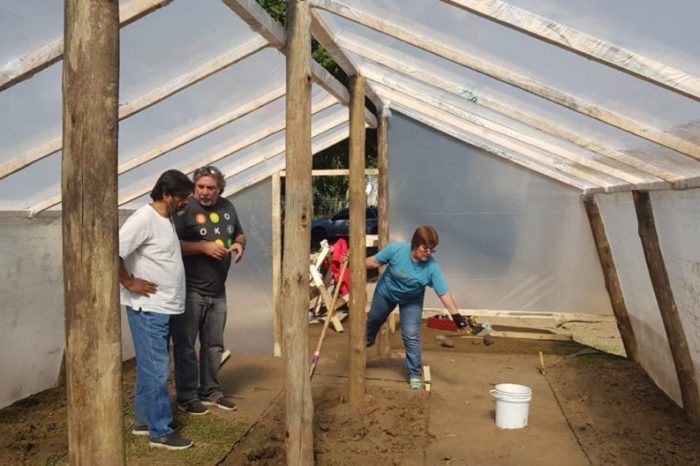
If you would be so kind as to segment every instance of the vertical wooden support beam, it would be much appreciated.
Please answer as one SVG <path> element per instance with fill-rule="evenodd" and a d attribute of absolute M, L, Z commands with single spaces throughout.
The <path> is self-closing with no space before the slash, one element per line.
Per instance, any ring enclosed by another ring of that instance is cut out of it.
<path fill-rule="evenodd" d="M 286 408 L 286 442 L 287 464 L 304 466 L 313 464 L 313 407 L 308 369 L 308 327 L 307 312 L 309 304 L 309 269 L 312 183 L 311 122 L 311 62 L 310 5 L 308 0 L 290 0 L 287 5 L 287 21 L 286 112 L 286 160 L 284 246 L 282 268 L 282 302 L 286 310 L 283 314 Z"/>
<path fill-rule="evenodd" d="M 63 219 L 63 259 L 66 344 L 67 410 L 69 460 L 70 465 L 122 465 L 125 461 L 122 432 L 121 351 L 118 275 L 118 218 L 117 193 L 119 37 L 119 3 L 111 0 L 65 0 L 64 9 L 63 124 L 62 189 Z"/>
<path fill-rule="evenodd" d="M 388 117 L 381 114 L 378 118 L 377 137 L 378 159 L 378 211 L 379 215 L 378 224 L 378 229 L 379 249 L 382 249 L 388 245 L 389 241 L 389 205 L 388 198 L 389 194 L 388 187 L 389 160 L 388 135 Z M 390 352 L 390 339 L 388 322 L 382 326 L 379 334 L 378 349 L 380 356 L 387 357 Z M 384 267 L 382 267 L 379 273 L 383 273 Z"/>
<path fill-rule="evenodd" d="M 668 274 L 660 247 L 650 199 L 648 192 L 633 191 L 633 195 L 638 222 L 638 228 L 652 284 L 656 297 L 677 373 L 684 408 L 692 422 L 696 425 L 700 425 L 700 394 L 690 351 L 670 283 Z"/>
<path fill-rule="evenodd" d="M 350 238 L 349 265 L 351 274 L 349 311 L 350 315 L 350 328 L 349 343 L 350 349 L 349 392 L 348 397 L 351 408 L 358 410 L 364 402 L 366 353 L 366 262 L 366 199 L 365 188 L 366 184 L 365 167 L 364 78 L 359 74 L 350 78 L 351 95 L 350 108 L 349 171 L 350 210 L 349 214 L 350 226 Z"/>
<path fill-rule="evenodd" d="M 274 342 L 273 353 L 275 357 L 282 357 L 282 343 L 281 286 L 282 250 L 281 205 L 281 177 L 279 172 L 275 172 L 272 176 L 271 198 L 272 202 L 272 223 L 271 227 L 272 233 L 272 281 Z"/>
<path fill-rule="evenodd" d="M 612 307 L 627 356 L 632 362 L 639 363 L 639 354 L 638 347 L 629 316 L 619 280 L 611 249 L 599 209 L 594 199 L 585 199 L 584 203 L 603 273 L 608 294 L 610 298 Z"/>

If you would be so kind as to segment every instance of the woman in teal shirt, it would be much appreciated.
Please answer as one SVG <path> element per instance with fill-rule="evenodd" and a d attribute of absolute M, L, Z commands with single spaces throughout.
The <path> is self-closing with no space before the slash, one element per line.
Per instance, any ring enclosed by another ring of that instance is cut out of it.
<path fill-rule="evenodd" d="M 468 325 L 465 319 L 460 315 L 452 295 L 449 290 L 443 274 L 436 260 L 432 256 L 438 243 L 438 232 L 432 227 L 424 225 L 417 228 L 410 243 L 392 243 L 374 256 L 367 258 L 366 265 L 368 269 L 375 269 L 383 265 L 387 266 L 376 287 L 367 319 L 367 346 L 372 346 L 380 328 L 394 308 L 398 305 L 400 313 L 400 324 L 406 355 L 409 382 L 412 389 L 421 389 L 421 353 L 420 326 L 422 317 L 425 288 L 431 286 L 451 315 L 459 331 L 464 331 Z"/>

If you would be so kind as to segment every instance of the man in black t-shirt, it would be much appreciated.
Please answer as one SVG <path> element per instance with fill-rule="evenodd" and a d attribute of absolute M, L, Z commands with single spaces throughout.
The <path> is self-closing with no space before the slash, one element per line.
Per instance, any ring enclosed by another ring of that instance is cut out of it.
<path fill-rule="evenodd" d="M 218 373 L 224 348 L 223 335 L 227 313 L 225 284 L 231 261 L 238 263 L 243 258 L 246 239 L 234 207 L 227 199 L 220 197 L 225 186 L 225 179 L 219 170 L 212 166 L 204 166 L 194 171 L 195 200 L 190 201 L 184 213 L 173 218 L 182 250 L 187 288 L 185 313 L 171 318 L 171 332 L 174 346 L 175 380 L 178 406 L 182 411 L 195 415 L 208 414 L 208 405 L 231 411 L 237 409 L 232 400 L 225 395 L 218 377 Z M 199 369 L 195 349 L 197 336 L 200 340 Z"/>

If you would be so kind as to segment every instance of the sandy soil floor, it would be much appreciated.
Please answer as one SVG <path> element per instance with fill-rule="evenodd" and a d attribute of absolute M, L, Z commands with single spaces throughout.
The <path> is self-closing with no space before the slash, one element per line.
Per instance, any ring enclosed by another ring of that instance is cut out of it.
<path fill-rule="evenodd" d="M 634 364 L 610 352 L 582 352 L 589 347 L 578 343 L 496 338 L 494 345 L 484 346 L 480 340 L 453 338 L 454 348 L 443 348 L 435 337 L 446 333 L 427 328 L 423 330 L 424 364 L 431 366 L 432 391 L 411 391 L 405 379 L 405 363 L 399 334 L 393 335 L 391 357 L 381 359 L 373 349 L 368 350 L 365 405 L 359 414 L 351 412 L 346 400 L 347 335 L 330 331 L 313 381 L 314 411 L 314 446 L 317 465 L 330 465 L 471 465 L 700 465 L 700 430 L 689 423 L 684 413 Z M 209 464 L 247 465 L 284 465 L 284 426 L 283 367 L 280 359 L 233 356 L 221 375 L 227 390 L 236 396 L 239 412 L 213 414 L 242 422 L 243 430 L 230 440 L 230 451 Z M 21 401 L 0 411 L 0 464 L 61 464 L 65 460 L 66 440 L 64 392 L 56 388 Z M 515 430 L 500 430 L 494 423 L 495 402 L 488 392 L 495 384 L 507 382 L 525 384 L 534 390 L 527 428 Z M 591 343 L 619 354 L 621 346 L 612 321 L 591 323 L 550 323 L 551 327 L 585 336 Z M 147 461 L 131 458 L 130 464 L 200 464 L 180 452 L 159 452 Z M 128 365 L 125 374 L 125 401 L 133 395 L 133 368 Z M 314 348 L 321 325 L 310 326 L 310 348 Z M 545 376 L 540 373 L 539 351 L 544 354 Z"/>

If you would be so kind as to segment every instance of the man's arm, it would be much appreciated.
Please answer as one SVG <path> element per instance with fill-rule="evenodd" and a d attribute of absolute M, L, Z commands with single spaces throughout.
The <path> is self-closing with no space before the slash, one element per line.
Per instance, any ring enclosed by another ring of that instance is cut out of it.
<path fill-rule="evenodd" d="M 155 283 L 131 276 L 126 269 L 124 261 L 122 257 L 119 257 L 119 282 L 124 288 L 133 293 L 148 296 L 157 292 L 157 286 Z"/>

